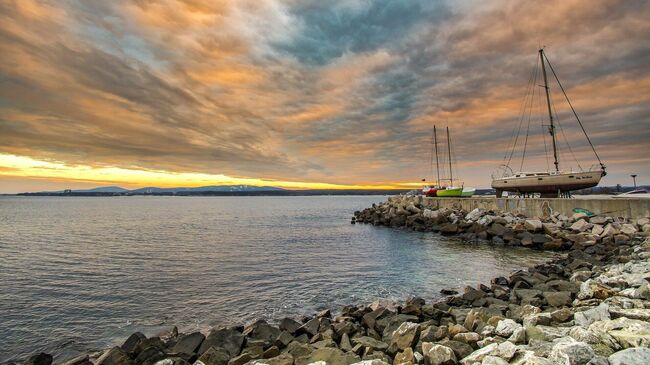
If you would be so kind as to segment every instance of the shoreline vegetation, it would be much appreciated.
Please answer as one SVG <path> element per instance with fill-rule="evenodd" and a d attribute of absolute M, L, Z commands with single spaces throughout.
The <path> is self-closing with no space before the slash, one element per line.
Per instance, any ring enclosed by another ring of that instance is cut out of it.
<path fill-rule="evenodd" d="M 431 302 L 419 297 L 408 298 L 404 303 L 378 301 L 371 304 L 345 306 L 334 312 L 326 308 L 313 316 L 298 319 L 284 318 L 275 323 L 259 320 L 244 326 L 214 328 L 207 334 L 199 332 L 179 334 L 175 327 L 158 336 L 148 337 L 138 331 L 119 345 L 101 352 L 84 354 L 60 363 L 66 365 L 300 365 L 315 364 L 404 365 L 423 364 L 432 365 L 475 364 L 494 365 L 513 364 L 544 365 L 559 364 L 582 365 L 617 365 L 650 363 L 650 218 L 629 221 L 607 216 L 588 217 L 581 212 L 569 217 L 553 215 L 544 220 L 476 209 L 470 212 L 443 209 L 434 211 L 413 205 L 403 206 L 398 198 L 389 201 L 355 213 L 353 221 L 461 236 L 466 241 L 564 251 L 547 262 L 472 287 L 443 289 L 444 298 Z M 24 362 L 29 365 L 51 365 L 53 356 L 40 352 Z"/>

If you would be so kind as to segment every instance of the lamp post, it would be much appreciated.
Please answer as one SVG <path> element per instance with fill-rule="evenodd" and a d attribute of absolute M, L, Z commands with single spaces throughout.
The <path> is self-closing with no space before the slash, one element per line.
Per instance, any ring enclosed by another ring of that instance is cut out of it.
<path fill-rule="evenodd" d="M 632 174 L 630 175 L 633 179 L 634 187 L 635 191 L 637 187 L 636 183 L 636 180 L 637 174 Z"/>

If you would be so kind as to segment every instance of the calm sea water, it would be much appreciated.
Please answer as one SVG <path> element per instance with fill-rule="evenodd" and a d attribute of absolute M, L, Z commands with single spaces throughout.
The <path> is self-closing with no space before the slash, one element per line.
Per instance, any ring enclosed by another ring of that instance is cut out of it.
<path fill-rule="evenodd" d="M 352 213 L 375 202 L 385 201 L 385 197 L 323 197 L 119 197 L 111 198 L 39 197 L 0 197 L 0 362 L 18 360 L 37 351 L 53 353 L 60 360 L 89 349 L 101 349 L 124 340 L 130 333 L 139 330 L 151 335 L 176 324 L 182 330 L 204 329 L 221 324 L 240 324 L 259 318 L 273 319 L 312 313 L 319 308 L 371 302 L 380 298 L 401 300 L 415 294 L 430 299 L 437 297 L 440 289 L 484 282 L 495 276 L 549 258 L 545 253 L 466 244 L 429 233 L 421 233 L 348 223 Z"/>

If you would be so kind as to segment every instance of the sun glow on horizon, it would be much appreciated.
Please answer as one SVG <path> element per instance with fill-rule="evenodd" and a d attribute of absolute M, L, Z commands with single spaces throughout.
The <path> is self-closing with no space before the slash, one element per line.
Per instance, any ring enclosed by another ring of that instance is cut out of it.
<path fill-rule="evenodd" d="M 237 185 L 270 186 L 292 189 L 406 189 L 421 185 L 417 183 L 391 183 L 369 184 L 341 184 L 314 182 L 287 181 L 257 178 L 243 178 L 233 177 L 222 174 L 215 174 L 192 172 L 176 172 L 161 170 L 126 168 L 113 166 L 99 167 L 84 165 L 68 165 L 62 162 L 41 160 L 25 156 L 20 156 L 9 154 L 0 154 L 0 176 L 33 178 L 54 179 L 75 182 L 106 184 L 121 184 L 133 187 L 146 187 L 150 186 L 163 187 L 195 187 L 213 185 Z"/>

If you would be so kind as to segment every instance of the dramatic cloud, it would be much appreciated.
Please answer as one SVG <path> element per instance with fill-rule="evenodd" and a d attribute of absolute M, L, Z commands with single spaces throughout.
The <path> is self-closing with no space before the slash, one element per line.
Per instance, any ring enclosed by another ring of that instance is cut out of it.
<path fill-rule="evenodd" d="M 0 166 L 8 186 L 17 186 L 30 177 L 55 181 L 117 181 L 100 177 L 100 171 L 141 171 L 123 184 L 174 183 L 172 175 L 201 176 L 201 182 L 258 181 L 265 179 L 307 187 L 314 183 L 353 185 L 415 184 L 429 174 L 431 126 L 450 126 L 460 175 L 468 185 L 489 186 L 491 172 L 502 162 L 513 130 L 518 126 L 520 107 L 539 46 L 544 46 L 608 169 L 606 184 L 628 183 L 630 173 L 639 173 L 641 183 L 650 179 L 650 72 L 650 4 L 645 1 L 430 1 L 306 1 L 241 0 L 210 2 L 192 0 L 70 1 L 17 0 L 0 2 L 0 154 L 7 161 L 33 161 L 25 166 Z M 560 142 L 563 166 L 588 168 L 596 161 L 578 126 L 573 121 L 558 92 L 554 98 L 563 128 Z M 542 118 L 531 123 L 527 152 L 531 168 L 546 168 Z M 57 175 L 33 170 L 35 161 L 61 166 Z M 516 151 L 512 165 L 518 168 L 521 151 Z M 78 178 L 79 165 L 91 171 Z"/>

